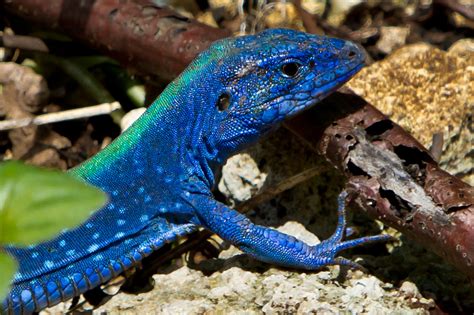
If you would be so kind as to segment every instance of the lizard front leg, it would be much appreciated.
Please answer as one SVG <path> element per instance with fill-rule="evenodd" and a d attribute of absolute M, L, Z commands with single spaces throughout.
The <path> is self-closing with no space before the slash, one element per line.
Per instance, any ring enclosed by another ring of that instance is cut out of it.
<path fill-rule="evenodd" d="M 370 243 L 391 240 L 391 235 L 377 235 L 342 241 L 345 231 L 345 199 L 348 193 L 342 192 L 338 199 L 338 223 L 335 233 L 329 238 L 314 246 L 310 246 L 294 237 L 270 228 L 254 224 L 245 216 L 208 196 L 200 195 L 194 195 L 190 202 L 197 212 L 196 223 L 210 230 L 239 248 L 246 253 L 259 260 L 286 267 L 301 269 L 314 270 L 327 265 L 345 265 L 355 268 L 361 268 L 358 264 L 350 260 L 336 256 L 342 250 Z"/>

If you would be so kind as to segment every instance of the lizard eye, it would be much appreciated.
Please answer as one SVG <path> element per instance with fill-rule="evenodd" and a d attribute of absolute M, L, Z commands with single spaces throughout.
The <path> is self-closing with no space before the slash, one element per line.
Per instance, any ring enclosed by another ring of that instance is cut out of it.
<path fill-rule="evenodd" d="M 227 93 L 222 93 L 219 97 L 218 101 L 217 102 L 217 106 L 219 111 L 223 111 L 227 109 L 229 107 L 230 103 L 230 95 Z"/>
<path fill-rule="evenodd" d="M 301 66 L 299 63 L 292 61 L 284 63 L 281 67 L 281 71 L 285 77 L 295 77 L 298 73 Z"/>

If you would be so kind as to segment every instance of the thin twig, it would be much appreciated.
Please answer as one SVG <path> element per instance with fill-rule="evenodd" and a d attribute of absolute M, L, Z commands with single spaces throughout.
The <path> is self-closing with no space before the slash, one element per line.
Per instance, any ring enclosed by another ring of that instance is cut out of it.
<path fill-rule="evenodd" d="M 268 188 L 249 199 L 237 205 L 236 209 L 240 212 L 244 213 L 248 211 L 256 206 L 273 198 L 279 194 L 287 190 L 292 188 L 298 184 L 308 180 L 313 177 L 317 175 L 321 172 L 321 167 L 313 167 L 286 179 L 280 182 L 274 186 Z"/>
<path fill-rule="evenodd" d="M 31 118 L 15 119 L 0 121 L 0 131 L 9 130 L 24 127 L 31 125 L 41 125 L 77 119 L 109 114 L 122 108 L 119 102 L 113 102 L 111 103 L 105 103 L 88 107 L 76 109 L 68 110 L 60 112 L 50 113 L 36 116 Z"/>
<path fill-rule="evenodd" d="M 435 160 L 435 161 L 439 162 L 440 159 L 443 151 L 443 147 L 444 141 L 443 134 L 440 132 L 433 134 L 432 139 L 432 144 L 429 150 Z"/>
<path fill-rule="evenodd" d="M 96 102 L 103 103 L 113 103 L 115 99 L 97 78 L 85 68 L 81 66 L 78 62 L 74 62 L 73 60 L 59 57 L 47 54 L 41 54 L 40 57 L 45 61 L 53 64 L 57 66 L 74 79 Z M 124 113 L 122 110 L 116 110 L 111 116 L 115 123 L 119 126 Z"/>
<path fill-rule="evenodd" d="M 11 48 L 15 49 L 16 48 L 25 50 L 42 52 L 46 53 L 50 52 L 47 46 L 42 39 L 35 37 L 19 35 L 7 35 L 5 34 L 0 36 L 0 45 L 7 48 Z"/>

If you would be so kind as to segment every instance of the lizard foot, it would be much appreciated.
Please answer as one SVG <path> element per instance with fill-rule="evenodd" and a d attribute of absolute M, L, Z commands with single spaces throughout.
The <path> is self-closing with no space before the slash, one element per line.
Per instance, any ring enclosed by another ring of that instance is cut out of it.
<path fill-rule="evenodd" d="M 341 241 L 346 233 L 346 223 L 345 202 L 348 195 L 347 191 L 343 190 L 338 197 L 338 223 L 335 231 L 331 237 L 312 247 L 313 255 L 318 264 L 322 266 L 327 265 L 345 265 L 355 269 L 366 270 L 361 265 L 348 259 L 336 256 L 340 251 L 358 246 L 376 242 L 385 242 L 393 239 L 392 236 L 383 234 L 358 238 L 345 241 Z"/>

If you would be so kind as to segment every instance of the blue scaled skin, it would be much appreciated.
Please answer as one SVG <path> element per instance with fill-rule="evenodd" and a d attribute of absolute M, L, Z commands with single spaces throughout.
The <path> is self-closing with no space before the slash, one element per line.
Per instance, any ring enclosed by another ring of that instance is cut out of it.
<path fill-rule="evenodd" d="M 368 242 L 386 240 L 387 236 L 374 236 L 341 242 L 344 232 L 344 193 L 339 199 L 339 226 L 331 238 L 315 246 L 309 246 L 295 238 L 266 227 L 255 225 L 243 215 L 214 200 L 211 191 L 215 181 L 214 173 L 230 155 L 253 143 L 276 127 L 285 119 L 303 111 L 334 91 L 363 67 L 364 54 L 351 42 L 288 30 L 272 29 L 256 35 L 227 39 L 217 42 L 199 56 L 160 96 L 140 119 L 122 135 L 97 155 L 71 171 L 72 175 L 99 187 L 109 194 L 110 202 L 91 216 L 84 224 L 74 230 L 64 231 L 53 240 L 23 249 L 8 246 L 5 250 L 19 261 L 19 271 L 15 277 L 12 290 L 1 306 L 3 312 L 15 314 L 32 313 L 79 295 L 109 280 L 137 263 L 164 244 L 201 226 L 205 227 L 257 259 L 277 265 L 310 270 L 331 264 L 356 265 L 351 261 L 336 257 L 339 251 Z"/>

